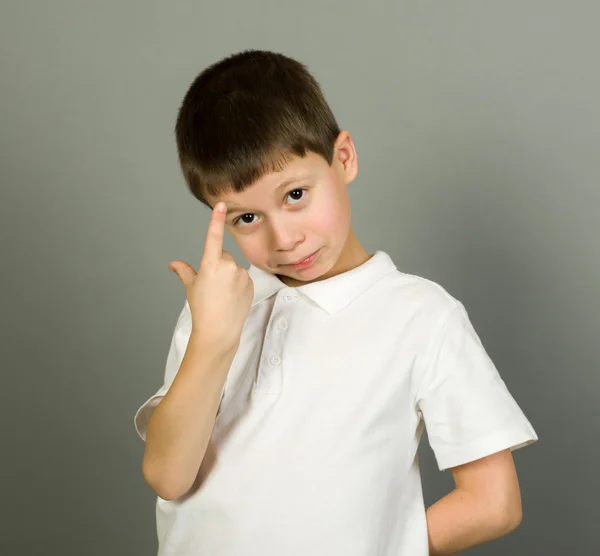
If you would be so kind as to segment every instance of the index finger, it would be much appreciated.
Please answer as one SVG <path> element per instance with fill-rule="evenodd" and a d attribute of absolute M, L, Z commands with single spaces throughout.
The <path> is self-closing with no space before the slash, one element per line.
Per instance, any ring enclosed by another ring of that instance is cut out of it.
<path fill-rule="evenodd" d="M 221 259 L 222 255 L 225 221 L 226 219 L 227 207 L 224 202 L 220 202 L 215 205 L 212 214 L 207 233 L 204 250 L 203 260 L 210 262 L 217 262 Z"/>

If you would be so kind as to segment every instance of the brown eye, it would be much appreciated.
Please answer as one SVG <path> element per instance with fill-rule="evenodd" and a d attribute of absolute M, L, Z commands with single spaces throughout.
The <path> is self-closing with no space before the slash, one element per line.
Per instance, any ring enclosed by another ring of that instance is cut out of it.
<path fill-rule="evenodd" d="M 247 217 L 251 217 L 256 216 L 252 213 L 246 213 L 235 219 L 236 220 L 232 223 L 236 226 L 239 221 L 243 221 L 245 224 L 249 225 L 253 223 L 254 222 L 248 222 L 243 218 Z"/>
<path fill-rule="evenodd" d="M 305 193 L 306 189 L 299 188 L 301 189 L 295 189 L 289 192 L 288 195 L 291 195 L 295 193 L 302 193 L 300 199 L 296 199 L 297 201 L 302 200 L 304 196 L 304 191 Z"/>

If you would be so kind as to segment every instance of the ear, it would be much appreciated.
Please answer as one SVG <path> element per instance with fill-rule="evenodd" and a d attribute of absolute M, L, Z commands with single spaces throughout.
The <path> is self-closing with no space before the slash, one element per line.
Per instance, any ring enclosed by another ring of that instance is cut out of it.
<path fill-rule="evenodd" d="M 336 140 L 334 147 L 334 160 L 339 161 L 340 167 L 344 174 L 346 184 L 352 182 L 356 177 L 358 169 L 358 163 L 356 150 L 352 139 L 349 132 L 346 130 L 342 130 Z"/>

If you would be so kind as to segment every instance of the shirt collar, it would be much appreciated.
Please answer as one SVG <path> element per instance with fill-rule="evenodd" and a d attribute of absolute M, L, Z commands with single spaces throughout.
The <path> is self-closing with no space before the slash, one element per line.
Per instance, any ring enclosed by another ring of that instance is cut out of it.
<path fill-rule="evenodd" d="M 370 259 L 361 265 L 350 270 L 327 279 L 298 286 L 294 289 L 309 298 L 329 314 L 333 314 L 343 309 L 361 294 L 382 278 L 397 269 L 391 258 L 385 251 L 377 250 Z M 271 273 L 250 265 L 248 272 L 254 283 L 254 291 L 253 306 L 277 293 L 279 290 L 287 287 L 281 280 Z"/>

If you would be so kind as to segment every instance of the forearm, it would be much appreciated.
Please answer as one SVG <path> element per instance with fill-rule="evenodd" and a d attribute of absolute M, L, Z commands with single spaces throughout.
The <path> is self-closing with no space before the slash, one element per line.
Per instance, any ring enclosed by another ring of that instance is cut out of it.
<path fill-rule="evenodd" d="M 170 388 L 155 410 L 148 424 L 145 453 L 142 467 L 145 480 L 159 496 L 165 499 L 174 499 L 183 495 L 192 486 L 207 448 L 212 431 L 222 389 L 236 350 L 206 346 L 191 336 L 179 370 Z"/>
<path fill-rule="evenodd" d="M 426 509 L 430 556 L 445 556 L 457 553 L 466 549 L 501 537 L 515 529 L 518 523 L 507 514 L 502 512 L 465 490 L 457 488 Z"/>

